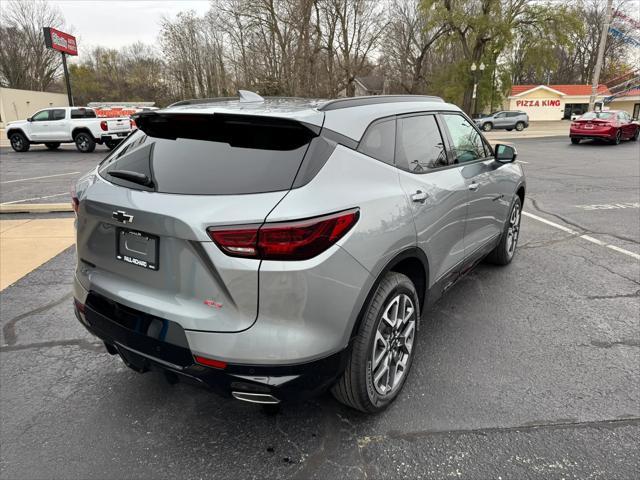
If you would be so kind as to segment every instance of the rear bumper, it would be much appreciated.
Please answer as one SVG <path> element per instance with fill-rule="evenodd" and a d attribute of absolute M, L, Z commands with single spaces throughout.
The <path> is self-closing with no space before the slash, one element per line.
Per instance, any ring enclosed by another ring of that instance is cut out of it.
<path fill-rule="evenodd" d="M 117 133 L 113 133 L 101 134 L 100 139 L 103 143 L 107 141 L 121 141 L 125 139 L 129 134 L 131 132 L 121 132 Z"/>
<path fill-rule="evenodd" d="M 615 139 L 615 135 L 616 133 L 614 129 L 591 130 L 583 129 L 570 129 L 570 138 L 589 139 L 602 139 L 611 140 Z"/>
<path fill-rule="evenodd" d="M 222 396 L 242 397 L 242 393 L 270 395 L 283 402 L 303 400 L 323 392 L 335 382 L 346 366 L 349 348 L 322 359 L 302 364 L 271 366 L 243 364 L 228 364 L 223 368 L 208 367 L 195 362 L 193 354 L 189 348 L 183 330 L 175 323 L 138 312 L 111 301 L 91 292 L 84 303 L 75 302 L 76 317 L 91 333 L 103 340 L 109 352 L 119 354 L 127 366 L 140 373 L 157 370 L 174 373 L 179 377 L 208 387 Z"/>

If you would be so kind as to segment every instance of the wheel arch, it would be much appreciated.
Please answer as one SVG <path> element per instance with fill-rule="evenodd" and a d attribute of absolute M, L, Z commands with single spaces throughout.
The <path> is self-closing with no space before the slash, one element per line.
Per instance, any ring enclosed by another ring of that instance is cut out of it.
<path fill-rule="evenodd" d="M 86 133 L 90 135 L 92 139 L 96 140 L 92 133 L 88 127 L 77 127 L 72 130 L 71 135 L 73 140 L 75 141 L 75 137 L 80 133 Z"/>
<path fill-rule="evenodd" d="M 6 131 L 6 135 L 7 139 L 13 134 L 15 133 L 19 133 L 23 135 L 28 141 L 30 141 L 29 137 L 26 134 L 21 128 L 11 128 Z"/>
<path fill-rule="evenodd" d="M 389 272 L 395 272 L 404 274 L 411 279 L 415 286 L 419 299 L 420 313 L 426 304 L 429 284 L 429 268 L 428 259 L 424 251 L 417 247 L 411 247 L 402 251 L 393 257 L 382 269 L 377 276 L 370 289 L 361 307 L 353 327 L 350 338 L 352 338 L 357 334 L 369 303 L 383 278 Z"/>

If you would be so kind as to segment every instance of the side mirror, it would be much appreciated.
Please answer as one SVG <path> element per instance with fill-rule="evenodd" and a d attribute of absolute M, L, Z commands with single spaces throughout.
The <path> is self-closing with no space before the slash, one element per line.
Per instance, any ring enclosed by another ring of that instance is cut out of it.
<path fill-rule="evenodd" d="M 33 121 L 32 117 L 28 117 L 26 120 L 29 122 L 32 122 Z"/>
<path fill-rule="evenodd" d="M 495 148 L 495 158 L 497 162 L 504 163 L 511 163 L 515 161 L 517 157 L 517 153 L 516 148 L 512 146 L 501 144 L 497 144 Z"/>

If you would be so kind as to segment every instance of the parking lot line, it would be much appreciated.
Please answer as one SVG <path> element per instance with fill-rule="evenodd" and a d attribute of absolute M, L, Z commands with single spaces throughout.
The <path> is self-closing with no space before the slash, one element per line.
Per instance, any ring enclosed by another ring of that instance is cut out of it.
<path fill-rule="evenodd" d="M 39 197 L 35 197 L 24 199 L 6 202 L 0 203 L 0 205 L 7 205 L 19 203 L 36 200 L 45 199 L 61 196 L 66 195 L 71 195 L 67 192 L 57 194 Z"/>
<path fill-rule="evenodd" d="M 19 182 L 49 178 L 78 174 L 81 172 L 77 171 L 73 172 L 58 174 L 43 176 L 34 177 L 28 178 L 18 179 L 7 181 L 0 182 L 0 184 L 7 184 Z"/>
<path fill-rule="evenodd" d="M 55 219 L 0 220 L 0 290 L 2 290 L 35 269 L 73 244 L 75 239 L 75 234 L 73 226 L 74 218 Z"/>
<path fill-rule="evenodd" d="M 535 220 L 539 221 L 555 228 L 576 236 L 582 239 L 590 242 L 632 257 L 640 261 L 640 255 L 622 248 L 610 244 L 590 236 L 582 234 L 578 231 L 572 229 L 527 212 L 522 212 L 522 214 Z"/>

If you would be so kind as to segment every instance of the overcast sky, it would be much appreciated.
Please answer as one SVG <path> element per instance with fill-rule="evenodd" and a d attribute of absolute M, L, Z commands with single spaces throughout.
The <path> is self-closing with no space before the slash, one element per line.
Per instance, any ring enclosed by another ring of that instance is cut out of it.
<path fill-rule="evenodd" d="M 50 4 L 59 8 L 65 19 L 67 26 L 72 28 L 73 33 L 77 39 L 80 58 L 83 51 L 87 52 L 90 47 L 98 45 L 111 48 L 117 48 L 134 43 L 138 41 L 151 44 L 155 43 L 160 29 L 160 23 L 163 16 L 174 18 L 180 11 L 194 10 L 201 15 L 209 9 L 209 0 L 108 0 L 49 0 Z"/>

